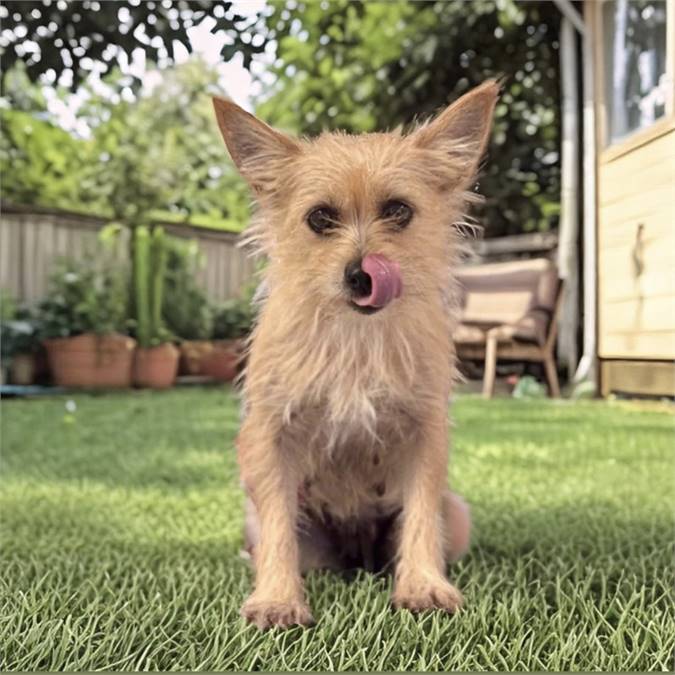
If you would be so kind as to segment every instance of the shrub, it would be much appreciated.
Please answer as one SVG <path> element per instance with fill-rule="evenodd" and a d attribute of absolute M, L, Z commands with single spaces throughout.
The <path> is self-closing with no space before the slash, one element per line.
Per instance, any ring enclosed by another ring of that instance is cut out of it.
<path fill-rule="evenodd" d="M 168 239 L 167 262 L 165 280 L 166 284 L 162 314 L 169 330 L 184 340 L 208 340 L 211 336 L 213 325 L 213 313 L 205 293 L 197 283 L 196 277 L 201 261 L 199 250 L 194 242 L 187 243 L 176 239 Z"/>
<path fill-rule="evenodd" d="M 248 285 L 239 297 L 225 301 L 215 309 L 212 335 L 213 339 L 234 339 L 243 337 L 252 331 L 256 313 L 254 304 L 252 300 L 255 290 L 255 285 Z"/>
<path fill-rule="evenodd" d="M 15 355 L 33 353 L 38 352 L 41 346 L 39 324 L 31 311 L 26 307 L 18 307 L 10 295 L 2 291 L 2 310 L 0 314 L 0 333 L 2 337 L 0 344 L 0 352 L 3 363 L 10 361 Z"/>
<path fill-rule="evenodd" d="M 57 264 L 51 277 L 47 294 L 39 306 L 40 335 L 44 338 L 68 337 L 86 333 L 107 334 L 115 332 L 125 332 L 128 327 L 128 274 L 126 266 L 107 260 L 83 260 L 63 259 Z"/>

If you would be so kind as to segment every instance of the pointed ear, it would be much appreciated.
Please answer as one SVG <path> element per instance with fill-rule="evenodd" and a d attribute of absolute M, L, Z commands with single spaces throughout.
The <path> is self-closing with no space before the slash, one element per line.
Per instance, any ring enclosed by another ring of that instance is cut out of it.
<path fill-rule="evenodd" d="M 297 141 L 275 130 L 234 103 L 223 98 L 213 97 L 213 103 L 218 125 L 232 159 L 240 172 L 258 193 L 265 187 L 262 183 L 274 164 L 300 152 L 300 146 Z"/>
<path fill-rule="evenodd" d="M 413 136 L 418 147 L 444 151 L 456 158 L 461 166 L 462 173 L 471 174 L 468 178 L 473 178 L 486 147 L 490 132 L 493 112 L 501 89 L 497 81 L 489 80 L 467 93 L 447 108 L 431 122 L 414 132 Z"/>

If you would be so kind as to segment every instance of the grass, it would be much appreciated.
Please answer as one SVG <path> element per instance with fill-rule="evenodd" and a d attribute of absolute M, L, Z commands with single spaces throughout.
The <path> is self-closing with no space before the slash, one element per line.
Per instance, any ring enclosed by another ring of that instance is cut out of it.
<path fill-rule="evenodd" d="M 389 580 L 362 574 L 352 584 L 330 574 L 313 574 L 307 590 L 318 623 L 315 628 L 263 633 L 243 624 L 237 611 L 250 585 L 250 571 L 237 554 L 241 543 L 242 503 L 232 445 L 238 422 L 237 403 L 228 389 L 74 396 L 78 411 L 67 413 L 64 398 L 3 402 L 2 436 L 0 670 L 459 670 L 664 670 L 673 667 L 675 624 L 671 597 L 674 475 L 672 411 L 665 406 L 621 403 L 458 399 L 454 409 L 456 424 L 451 483 L 472 503 L 476 536 L 471 554 L 449 571 L 466 595 L 467 608 L 459 615 L 393 613 L 388 604 Z"/>

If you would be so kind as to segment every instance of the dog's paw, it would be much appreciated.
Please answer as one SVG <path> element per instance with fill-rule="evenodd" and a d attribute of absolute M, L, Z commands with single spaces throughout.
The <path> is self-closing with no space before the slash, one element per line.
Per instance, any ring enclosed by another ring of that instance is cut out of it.
<path fill-rule="evenodd" d="M 314 621 L 308 605 L 303 601 L 274 601 L 260 600 L 252 596 L 242 605 L 241 615 L 249 622 L 264 630 L 275 627 L 287 628 L 298 625 L 303 626 L 313 625 Z"/>
<path fill-rule="evenodd" d="M 400 582 L 396 585 L 392 599 L 394 606 L 398 609 L 407 609 L 413 612 L 418 612 L 433 609 L 438 609 L 450 613 L 456 613 L 463 606 L 463 598 L 461 592 L 441 576 L 437 578 L 427 579 L 411 579 L 404 582 Z"/>

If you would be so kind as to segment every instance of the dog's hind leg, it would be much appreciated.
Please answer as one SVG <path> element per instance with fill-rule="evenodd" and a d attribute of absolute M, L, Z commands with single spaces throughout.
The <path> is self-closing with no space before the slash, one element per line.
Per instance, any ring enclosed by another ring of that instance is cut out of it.
<path fill-rule="evenodd" d="M 313 521 L 305 523 L 300 523 L 299 530 L 300 562 L 301 571 L 304 575 L 311 570 L 324 570 L 341 571 L 344 566 L 341 559 L 336 550 L 335 543 L 326 530 L 320 523 Z"/>
<path fill-rule="evenodd" d="M 471 525 L 470 508 L 463 498 L 448 489 L 443 493 L 441 514 L 442 520 L 443 553 L 445 562 L 450 563 L 455 562 L 465 555 L 469 548 Z M 396 552 L 399 548 L 401 523 L 400 516 L 396 515 L 388 522 L 378 541 L 378 569 L 388 569 L 395 561 Z"/>
<path fill-rule="evenodd" d="M 471 520 L 469 507 L 463 498 L 448 489 L 443 495 L 442 507 L 443 529 L 443 545 L 446 562 L 454 562 L 460 559 L 468 550 L 470 542 Z"/>
<path fill-rule="evenodd" d="M 303 575 L 311 570 L 318 569 L 337 571 L 342 570 L 344 566 L 336 550 L 335 542 L 325 527 L 314 519 L 301 518 L 298 527 L 298 541 L 300 565 L 300 570 Z M 255 557 L 255 550 L 260 538 L 260 526 L 256 509 L 251 499 L 247 498 L 245 506 L 245 525 L 244 532 L 245 544 L 244 551 L 253 561 Z"/>

